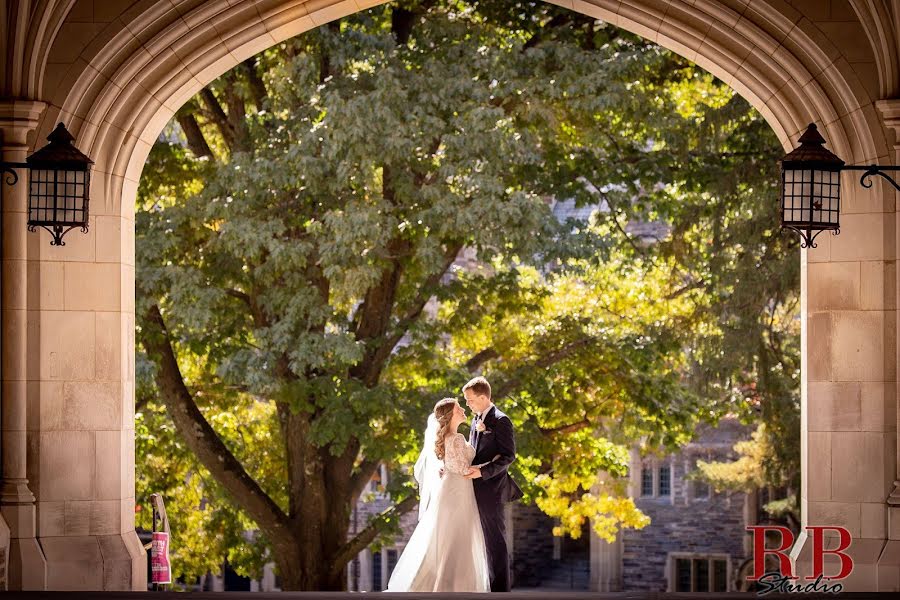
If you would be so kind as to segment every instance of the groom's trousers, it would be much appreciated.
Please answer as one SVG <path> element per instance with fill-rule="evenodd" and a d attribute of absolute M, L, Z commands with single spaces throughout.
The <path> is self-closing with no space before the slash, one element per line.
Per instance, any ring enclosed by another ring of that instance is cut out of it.
<path fill-rule="evenodd" d="M 506 527 L 504 511 L 504 504 L 497 499 L 492 497 L 478 499 L 480 518 L 484 535 L 489 565 L 492 592 L 508 592 L 511 588 L 511 582 L 508 551 L 506 540 Z"/>

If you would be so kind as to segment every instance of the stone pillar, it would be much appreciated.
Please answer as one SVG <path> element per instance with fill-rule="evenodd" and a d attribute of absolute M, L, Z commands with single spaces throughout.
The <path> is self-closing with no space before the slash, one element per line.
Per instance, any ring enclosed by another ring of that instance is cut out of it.
<path fill-rule="evenodd" d="M 611 544 L 597 535 L 592 526 L 589 528 L 590 542 L 590 591 L 597 592 L 615 592 L 622 591 L 623 535 L 621 529 L 617 532 L 615 540 Z M 630 451 L 629 473 L 627 477 L 626 494 L 632 498 L 639 497 L 640 485 L 641 457 L 638 449 L 635 445 Z M 601 471 L 598 476 L 598 480 L 591 490 L 593 494 L 601 494 L 603 489 L 600 481 L 612 478 L 608 472 Z"/>
<path fill-rule="evenodd" d="M 745 494 L 743 512 L 743 520 L 745 525 L 757 525 L 757 516 L 759 512 L 759 493 L 756 489 Z M 753 550 L 753 537 L 751 533 L 745 531 L 743 539 L 743 548 L 745 557 L 752 556 Z"/>
<path fill-rule="evenodd" d="M 852 534 L 852 544 L 848 552 L 855 562 L 852 574 L 841 582 L 845 591 L 886 591 L 899 589 L 896 578 L 888 574 L 897 570 L 881 562 L 888 538 L 886 501 L 897 473 L 896 418 L 897 331 L 896 222 L 894 194 L 876 177 L 870 190 L 859 185 L 860 172 L 846 171 L 842 175 L 841 235 L 821 234 L 816 241 L 819 247 L 801 251 L 802 374 L 801 391 L 801 533 L 792 550 L 796 574 L 804 584 L 812 573 L 812 543 L 805 530 L 807 526 L 843 526 Z M 825 575 L 833 574 L 838 566 L 836 558 L 825 555 Z M 859 163 L 892 163 L 892 156 L 859 158 Z M 827 536 L 826 548 L 834 548 L 834 537 Z"/>
<path fill-rule="evenodd" d="M 27 256 L 26 236 L 28 175 L 26 169 L 18 169 L 19 181 L 10 186 L 5 176 L 2 184 L 2 272 L 0 284 L 0 350 L 2 357 L 0 368 L 2 383 L 2 413 L 0 417 L 0 440 L 2 444 L 2 481 L 0 485 L 0 510 L 10 529 L 8 587 L 12 590 L 45 590 L 47 574 L 45 557 L 36 538 L 36 515 L 35 498 L 30 489 L 27 474 L 26 408 L 27 404 L 26 388 Z M 28 152 L 28 135 L 36 128 L 39 116 L 46 105 L 41 102 L 12 100 L 0 102 L 0 130 L 2 134 L 2 161 L 23 163 Z"/>
<path fill-rule="evenodd" d="M 134 530 L 135 501 L 134 436 L 134 236 L 133 211 L 119 211 L 111 191 L 110 176 L 96 168 L 91 172 L 89 232 L 73 229 L 64 238 L 65 246 L 51 246 L 48 232 L 41 230 L 27 234 L 28 260 L 27 336 L 28 478 L 37 500 L 37 537 L 47 562 L 47 590 L 147 590 L 147 557 Z M 77 123 L 64 116 L 43 119 L 36 146 L 41 146 L 45 136 L 60 119 L 76 135 L 75 145 L 80 147 Z"/>
<path fill-rule="evenodd" d="M 894 479 L 891 492 L 887 499 L 887 518 L 888 540 L 879 560 L 879 589 L 900 589 L 900 443 L 895 449 L 897 459 L 897 467 L 894 472 Z M 900 164 L 900 99 L 878 101 L 876 105 L 884 121 L 887 130 L 894 135 L 892 164 L 896 165 Z M 900 417 L 900 411 L 897 407 L 900 399 L 896 394 L 890 400 L 894 406 L 895 419 Z M 891 292 L 900 299 L 900 290 L 897 281 Z M 900 173 L 891 173 L 895 179 L 900 179 Z M 895 360 L 900 364 L 900 348 Z M 898 240 L 898 256 L 900 256 L 900 240 Z M 900 317 L 900 302 L 896 308 Z M 900 212 L 895 216 L 900 222 Z"/>
<path fill-rule="evenodd" d="M 615 542 L 610 543 L 598 536 L 591 527 L 590 552 L 590 591 L 597 592 L 617 592 L 622 591 L 622 567 L 623 555 L 622 532 L 618 531 Z"/>
<path fill-rule="evenodd" d="M 373 586 L 372 575 L 372 554 L 370 550 L 366 549 L 359 555 L 360 565 L 359 582 L 358 591 L 372 591 Z"/>

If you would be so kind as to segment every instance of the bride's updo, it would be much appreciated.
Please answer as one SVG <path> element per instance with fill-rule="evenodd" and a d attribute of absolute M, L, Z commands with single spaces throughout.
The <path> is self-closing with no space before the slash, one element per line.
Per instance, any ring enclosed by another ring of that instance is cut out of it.
<path fill-rule="evenodd" d="M 435 454 L 439 460 L 443 460 L 445 455 L 445 437 L 449 431 L 453 413 L 458 401 L 454 398 L 444 398 L 436 403 L 433 411 L 439 427 L 435 444 Z"/>

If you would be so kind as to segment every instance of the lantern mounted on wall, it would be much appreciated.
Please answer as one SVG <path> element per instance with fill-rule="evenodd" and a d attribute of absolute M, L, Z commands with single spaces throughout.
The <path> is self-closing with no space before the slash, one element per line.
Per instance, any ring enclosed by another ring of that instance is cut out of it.
<path fill-rule="evenodd" d="M 840 213 L 841 171 L 850 170 L 864 171 L 860 179 L 860 184 L 867 189 L 872 187 L 871 175 L 880 175 L 900 191 L 900 185 L 884 172 L 899 170 L 898 166 L 846 166 L 842 160 L 824 147 L 825 140 L 818 131 L 815 124 L 810 124 L 799 140 L 800 146 L 781 159 L 781 215 L 782 227 L 796 231 L 801 234 L 801 248 L 816 247 L 814 240 L 821 231 L 831 231 L 835 236 L 840 233 L 839 217 Z"/>
<path fill-rule="evenodd" d="M 3 172 L 7 173 L 7 183 L 12 186 L 19 180 L 14 168 L 29 168 L 28 213 L 27 228 L 33 232 L 40 226 L 52 235 L 51 245 L 64 246 L 63 237 L 73 228 L 80 228 L 83 233 L 88 232 L 90 167 L 94 163 L 73 145 L 74 138 L 66 129 L 60 122 L 47 138 L 49 143 L 26 158 L 26 163 L 0 163 Z"/>
<path fill-rule="evenodd" d="M 29 231 L 35 231 L 38 226 L 46 229 L 53 237 L 50 245 L 65 245 L 61 238 L 72 229 L 79 227 L 84 234 L 88 232 L 90 166 L 93 162 L 72 144 L 74 138 L 60 122 L 47 138 L 49 144 L 27 157 L 26 162 L 30 169 L 28 225 Z"/>

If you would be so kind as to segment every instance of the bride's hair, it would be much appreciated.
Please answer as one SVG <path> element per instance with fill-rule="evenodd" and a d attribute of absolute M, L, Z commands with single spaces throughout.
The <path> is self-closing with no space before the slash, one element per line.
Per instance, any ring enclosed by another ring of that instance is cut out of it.
<path fill-rule="evenodd" d="M 439 427 L 435 443 L 435 454 L 439 460 L 443 460 L 445 455 L 445 437 L 449 431 L 450 424 L 457 401 L 455 398 L 444 398 L 436 403 L 433 411 Z"/>

